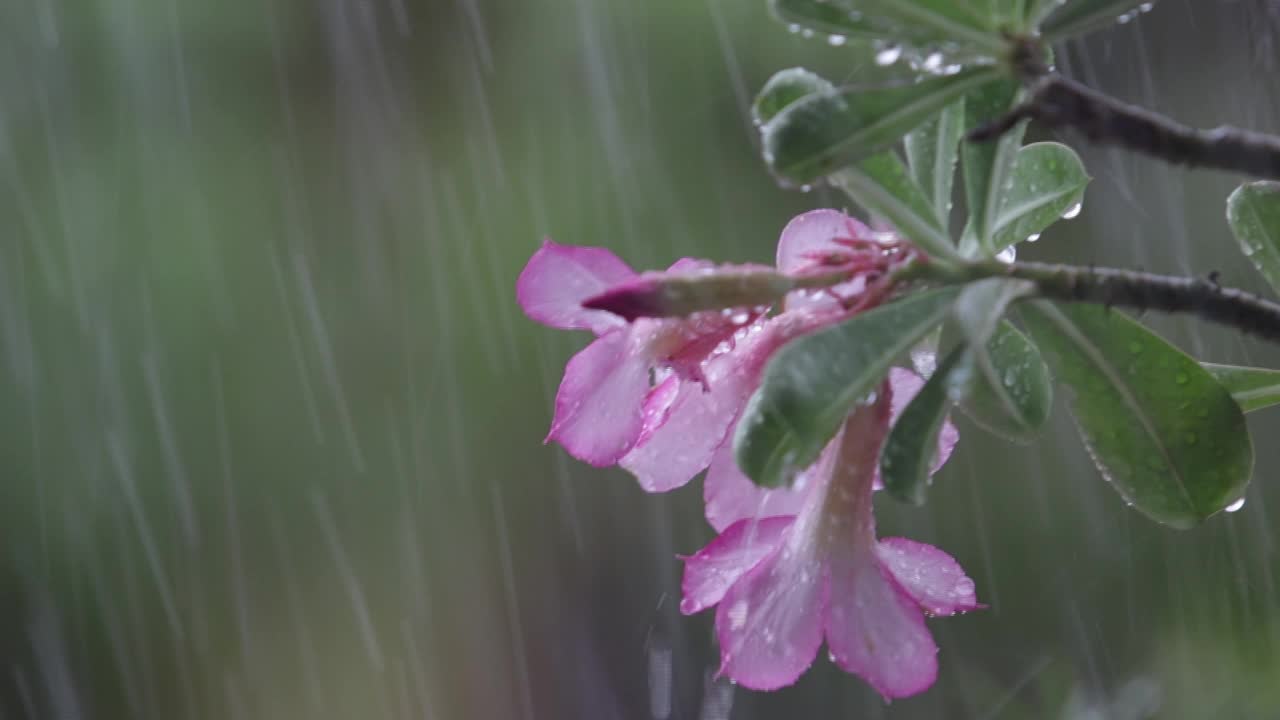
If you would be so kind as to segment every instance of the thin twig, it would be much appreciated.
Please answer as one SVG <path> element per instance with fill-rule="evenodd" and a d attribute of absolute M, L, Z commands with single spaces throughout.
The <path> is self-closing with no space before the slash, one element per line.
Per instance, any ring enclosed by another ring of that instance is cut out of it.
<path fill-rule="evenodd" d="M 1214 278 L 1188 278 L 1114 269 L 1022 262 L 1006 264 L 993 261 L 973 268 L 988 276 L 1001 274 L 1034 282 L 1040 294 L 1051 299 L 1083 302 L 1173 313 L 1187 313 L 1276 342 L 1280 342 L 1280 304 L 1238 289 L 1222 287 Z"/>
<path fill-rule="evenodd" d="M 1259 178 L 1280 179 L 1280 137 L 1226 126 L 1205 130 L 1188 127 L 1157 113 L 1125 103 L 1079 83 L 1052 73 L 1041 75 L 1024 69 L 1023 75 L 1029 78 L 1030 98 L 1004 115 L 971 131 L 967 139 L 977 142 L 995 140 L 1024 119 L 1032 119 L 1052 129 L 1074 128 L 1093 143 L 1119 146 L 1176 164 L 1233 171 Z"/>

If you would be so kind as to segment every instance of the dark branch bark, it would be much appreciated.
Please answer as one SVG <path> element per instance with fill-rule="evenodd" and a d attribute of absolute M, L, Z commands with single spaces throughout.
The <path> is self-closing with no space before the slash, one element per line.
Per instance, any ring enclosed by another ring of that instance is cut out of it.
<path fill-rule="evenodd" d="M 1280 342 L 1280 304 L 1237 289 L 1220 287 L 1214 279 L 1175 277 L 1123 270 L 1034 263 L 1015 263 L 1007 264 L 992 262 L 981 267 L 987 275 L 1002 275 L 1033 281 L 1042 296 L 1057 300 L 1087 302 L 1145 310 L 1155 310 L 1172 313 L 1190 313 L 1209 321 L 1235 328 L 1271 341 Z"/>
<path fill-rule="evenodd" d="M 1156 113 L 1130 105 L 1073 81 L 1054 74 L 1039 75 L 1024 68 L 1025 74 L 1036 77 L 1030 80 L 1031 98 L 1005 115 L 971 131 L 967 138 L 976 142 L 994 140 L 1025 119 L 1031 119 L 1053 129 L 1074 128 L 1093 143 L 1119 146 L 1176 164 L 1232 171 L 1255 177 L 1280 180 L 1280 138 L 1227 126 L 1204 130 L 1188 127 Z"/>

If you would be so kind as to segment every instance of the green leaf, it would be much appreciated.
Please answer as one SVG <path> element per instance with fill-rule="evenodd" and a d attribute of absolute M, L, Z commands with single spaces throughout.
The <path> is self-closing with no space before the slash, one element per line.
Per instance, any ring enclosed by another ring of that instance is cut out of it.
<path fill-rule="evenodd" d="M 1025 0 L 1025 10 L 1026 26 L 1033 28 L 1038 27 L 1048 15 L 1058 8 L 1063 4 L 1064 0 Z"/>
<path fill-rule="evenodd" d="M 966 140 L 961 143 L 962 170 L 973 241 L 966 248 L 962 242 L 962 251 L 970 255 L 979 249 L 988 254 L 995 253 L 992 238 L 993 226 L 1007 186 L 1006 182 L 1021 143 L 1026 123 L 1022 122 L 995 141 L 977 143 Z M 1011 78 L 999 78 L 970 93 L 965 100 L 965 129 L 971 130 L 1006 113 L 1021 96 L 1021 85 Z"/>
<path fill-rule="evenodd" d="M 1051 400 L 1048 373 L 1035 347 L 1003 318 L 1012 302 L 1032 294 L 1036 288 L 1031 283 L 1003 278 L 990 278 L 968 285 L 958 299 L 953 310 L 956 325 L 964 340 L 964 356 L 952 375 L 952 397 L 966 408 L 973 408 L 976 421 L 988 428 L 1018 442 L 1033 437 L 1046 418 Z"/>
<path fill-rule="evenodd" d="M 980 51 L 987 57 L 997 56 L 1004 48 L 1003 40 L 996 30 L 1000 27 L 990 11 L 953 0 L 771 0 L 772 11 L 780 20 L 818 31 L 854 37 L 868 37 L 914 46 L 961 46 Z"/>
<path fill-rule="evenodd" d="M 951 404 L 948 390 L 950 376 L 963 352 L 964 348 L 956 348 L 946 358 L 902 412 L 894 424 L 885 440 L 880 452 L 880 476 L 885 489 L 893 497 L 901 501 L 917 505 L 924 504 L 931 469 L 938 449 L 938 437 Z"/>
<path fill-rule="evenodd" d="M 1069 0 L 1055 12 L 1050 13 L 1041 26 L 1041 31 L 1047 43 L 1055 43 L 1063 39 L 1121 23 L 1143 9 L 1154 5 L 1154 0 Z M 1040 18 L 1032 17 L 1034 25 L 1039 23 Z M 1045 8 L 1041 15 L 1052 8 Z"/>
<path fill-rule="evenodd" d="M 1042 142 L 1025 146 L 1017 151 L 1009 176 L 1009 180 L 992 227 L 995 248 L 1000 249 L 1038 235 L 1081 203 L 1087 183 L 1090 179 L 1078 155 L 1067 146 L 1054 142 Z"/>
<path fill-rule="evenodd" d="M 1153 333 L 1117 311 L 1091 305 L 1070 305 L 1036 301 L 1023 304 L 1021 315 L 1058 378 L 1073 390 L 1073 411 L 1081 435 L 1096 465 L 1127 502 L 1154 520 L 1179 528 L 1190 528 L 1243 496 L 1253 465 L 1253 450 L 1242 411 L 1231 395 L 1204 367 Z"/>
<path fill-rule="evenodd" d="M 1052 379 L 1043 358 L 1035 344 L 1007 320 L 1001 320 L 985 346 L 989 367 L 975 371 L 965 399 L 960 405 L 961 411 L 978 425 L 1013 442 L 1024 443 L 1031 442 L 1048 418 L 1052 404 Z"/>
<path fill-rule="evenodd" d="M 1261 368 L 1201 363 L 1231 394 L 1245 413 L 1280 404 L 1280 370 Z"/>
<path fill-rule="evenodd" d="M 939 227 L 948 229 L 952 202 L 952 189 L 958 152 L 958 146 L 963 120 L 963 98 L 945 108 L 937 115 L 906 135 L 904 142 L 908 164 L 918 186 L 924 190 L 936 212 Z"/>
<path fill-rule="evenodd" d="M 847 89 L 811 94 L 790 104 L 761 128 L 765 159 L 781 180 L 797 184 L 810 183 L 845 166 L 889 148 L 910 131 L 970 90 L 994 78 L 1000 71 L 990 67 L 978 67 L 947 76 L 929 78 L 916 84 L 876 89 Z"/>
<path fill-rule="evenodd" d="M 1024 0 L 964 0 L 964 2 L 974 7 L 978 13 L 990 18 L 994 26 L 1012 34 L 1017 34 L 1028 29 L 1025 22 L 1026 11 L 1024 7 Z"/>
<path fill-rule="evenodd" d="M 835 86 L 824 78 L 804 68 L 797 67 L 782 70 L 775 73 L 766 83 L 755 99 L 752 109 L 753 118 L 758 126 L 765 124 L 783 110 L 805 96 L 821 93 L 831 94 L 835 92 Z"/>
<path fill-rule="evenodd" d="M 904 236 L 934 259 L 944 260 L 959 257 L 950 237 L 926 195 L 895 152 L 887 151 L 866 159 L 831 176 L 830 182 L 843 190 L 864 209 L 888 221 Z"/>
<path fill-rule="evenodd" d="M 888 36 L 888 32 L 865 15 L 856 11 L 854 4 L 848 0 L 770 0 L 770 9 L 778 20 L 818 32 L 860 39 L 883 40 Z M 927 42 L 929 37 L 926 32 L 920 38 Z"/>
<path fill-rule="evenodd" d="M 1272 181 L 1261 181 L 1243 184 L 1231 194 L 1227 202 L 1227 218 L 1233 233 L 1240 244 L 1242 250 L 1275 291 L 1280 292 L 1280 183 Z"/>
<path fill-rule="evenodd" d="M 739 467 L 759 485 L 774 487 L 789 482 L 795 472 L 813 463 L 858 400 L 871 393 L 885 376 L 892 362 L 944 319 L 959 290 L 944 288 L 915 294 L 788 343 L 769 361 L 761 386 L 751 397 L 735 430 L 735 452 Z"/>
<path fill-rule="evenodd" d="M 956 323 L 969 346 L 984 347 L 999 321 L 1004 315 L 1011 303 L 1035 292 L 1035 284 L 1029 281 L 997 277 L 991 277 L 968 284 L 959 296 L 953 308 Z"/>

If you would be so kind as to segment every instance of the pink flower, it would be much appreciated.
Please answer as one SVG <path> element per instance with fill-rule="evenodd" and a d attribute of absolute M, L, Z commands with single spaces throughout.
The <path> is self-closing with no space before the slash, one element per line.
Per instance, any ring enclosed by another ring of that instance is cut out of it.
<path fill-rule="evenodd" d="M 790 487 L 768 489 L 756 485 L 737 468 L 731 444 L 726 443 L 718 449 L 710 464 L 704 484 L 705 515 L 711 526 L 721 533 L 738 520 L 784 515 L 795 515 L 799 511 L 816 472 L 821 468 L 818 463 L 797 475 Z M 894 423 L 910 401 L 923 386 L 924 381 L 911 371 L 899 368 L 891 368 L 889 377 L 892 388 L 890 424 Z M 948 459 L 958 440 L 958 430 L 948 419 L 939 432 L 938 446 L 931 468 L 935 474 Z M 881 486 L 878 467 L 873 470 L 873 487 L 878 490 Z"/>
<path fill-rule="evenodd" d="M 833 661 L 841 668 L 862 677 L 887 699 L 915 695 L 931 686 L 937 674 L 936 647 L 924 622 L 924 615 L 948 615 L 978 608 L 973 584 L 953 558 L 932 546 L 899 538 L 876 540 L 872 504 L 880 447 L 890 425 L 895 396 L 910 397 L 920 386 L 901 370 L 885 381 L 879 399 L 855 410 L 815 464 L 803 473 L 797 491 L 759 491 L 752 486 L 735 489 L 747 497 L 720 502 L 720 514 L 707 513 L 723 534 L 686 561 L 681 609 L 688 615 L 717 605 L 716 626 L 722 657 L 722 673 L 749 688 L 767 690 L 793 684 L 811 663 L 825 637 Z M 954 441 L 954 432 L 940 443 L 939 456 L 944 459 Z M 752 503 L 759 503 L 762 514 L 747 511 Z"/>
<path fill-rule="evenodd" d="M 556 397 L 554 421 L 547 439 L 559 442 L 571 455 L 596 466 L 619 465 L 634 474 L 645 489 L 655 493 L 680 487 L 708 467 L 729 438 L 733 422 L 758 383 L 763 367 L 774 351 L 790 340 L 878 302 L 887 289 L 884 271 L 912 256 L 910 248 L 895 242 L 881 242 L 865 226 L 835 210 L 818 210 L 796 217 L 783 231 L 778 248 L 778 272 L 758 266 L 715 266 L 708 262 L 684 258 L 665 271 L 637 274 L 608 250 L 543 243 L 517 280 L 517 298 L 529 317 L 557 328 L 593 330 L 599 338 L 571 359 Z M 685 296 L 689 278 L 712 278 L 725 298 L 753 298 L 785 278 L 830 277 L 834 271 L 850 279 L 823 290 L 789 292 L 784 313 L 765 319 L 768 307 L 750 306 L 692 313 L 685 317 L 655 317 L 683 307 L 699 307 L 700 298 Z"/>
<path fill-rule="evenodd" d="M 936 675 L 936 647 L 924 623 L 924 614 L 945 615 L 977 608 L 973 585 L 953 558 L 930 546 L 898 538 L 876 540 L 872 510 L 880 446 L 891 423 L 924 382 L 908 371 L 892 370 L 878 399 L 855 410 L 812 467 L 800 473 L 789 489 L 760 489 L 738 471 L 732 455 L 731 431 L 772 354 L 789 341 L 880 303 L 892 289 L 892 269 L 916 256 L 914 250 L 832 209 L 798 215 L 783 231 L 777 250 L 777 270 L 755 266 L 718 266 L 685 258 L 665 271 L 638 275 L 608 250 L 545 243 L 530 260 L 517 282 L 517 297 L 528 316 L 553 327 L 591 330 L 598 338 L 570 360 L 557 395 L 550 435 L 574 456 L 598 466 L 618 464 L 633 473 L 647 491 L 675 489 L 709 467 L 705 491 L 707 519 L 722 535 L 686 561 L 682 612 L 693 613 L 716 605 L 723 673 L 752 689 L 772 689 L 793 683 L 812 662 L 824 637 L 839 667 L 862 676 L 887 698 L 908 696 L 930 687 Z M 944 463 L 956 441 L 955 427 L 944 425 L 933 470 Z M 785 293 L 781 312 L 767 317 L 769 303 Z"/>
<path fill-rule="evenodd" d="M 556 328 L 592 330 L 599 337 L 570 360 L 555 400 L 555 415 L 547 440 L 556 440 L 577 458 L 599 467 L 617 463 L 641 440 L 663 425 L 678 397 L 678 384 L 690 380 L 703 384 L 703 363 L 721 343 L 726 341 L 755 315 L 704 313 L 681 319 L 642 318 L 630 323 L 611 313 L 582 307 L 583 301 L 638 276 L 608 249 L 566 246 L 547 241 L 533 256 L 517 280 L 517 297 L 528 317 Z M 682 260 L 671 267 L 673 272 L 701 266 L 701 261 Z M 655 386 L 651 384 L 651 371 L 668 371 Z"/>

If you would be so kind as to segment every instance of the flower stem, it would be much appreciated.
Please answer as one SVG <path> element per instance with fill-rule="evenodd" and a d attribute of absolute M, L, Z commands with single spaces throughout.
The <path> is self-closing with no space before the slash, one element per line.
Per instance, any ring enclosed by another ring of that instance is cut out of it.
<path fill-rule="evenodd" d="M 1039 296 L 1062 301 L 1083 302 L 1173 313 L 1188 313 L 1209 321 L 1238 329 L 1274 342 L 1280 342 L 1280 304 L 1241 290 L 1219 286 L 1215 274 L 1205 278 L 1168 276 L 1126 270 L 1025 262 L 1003 263 L 996 261 L 983 261 L 969 266 L 969 280 L 1002 275 L 1035 283 Z"/>

